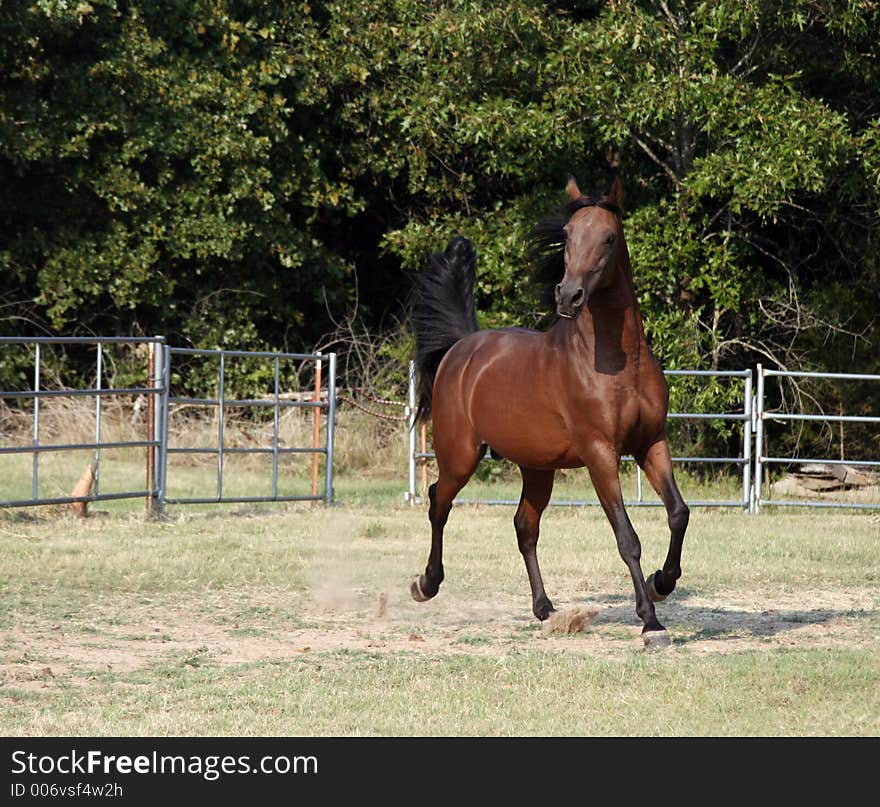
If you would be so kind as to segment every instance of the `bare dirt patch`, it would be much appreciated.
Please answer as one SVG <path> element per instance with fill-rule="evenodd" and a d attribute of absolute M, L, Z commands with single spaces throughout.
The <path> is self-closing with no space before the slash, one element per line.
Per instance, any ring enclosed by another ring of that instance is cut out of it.
<path fill-rule="evenodd" d="M 284 662 L 307 655 L 348 653 L 503 656 L 511 652 L 529 650 L 611 656 L 639 652 L 642 645 L 632 599 L 627 591 L 601 593 L 573 602 L 557 602 L 557 608 L 591 614 L 578 631 L 558 633 L 547 631 L 532 617 L 525 597 L 497 596 L 490 601 L 468 601 L 445 592 L 427 604 L 414 604 L 403 584 L 398 591 L 319 589 L 307 593 L 282 592 L 259 603 L 251 602 L 233 622 L 223 610 L 191 602 L 140 605 L 114 611 L 112 620 L 99 606 L 70 625 L 44 624 L 31 615 L 23 615 L 13 628 L 0 633 L 0 688 L 35 690 L 97 680 L 107 674 L 124 675 L 157 665 L 192 666 Z M 813 592 L 806 604 L 802 594 L 788 591 L 714 594 L 710 597 L 678 591 L 657 609 L 674 639 L 670 652 L 701 655 L 787 648 L 850 647 L 877 652 L 880 606 L 872 590 Z M 296 614 L 296 625 L 290 628 L 289 614 Z"/>

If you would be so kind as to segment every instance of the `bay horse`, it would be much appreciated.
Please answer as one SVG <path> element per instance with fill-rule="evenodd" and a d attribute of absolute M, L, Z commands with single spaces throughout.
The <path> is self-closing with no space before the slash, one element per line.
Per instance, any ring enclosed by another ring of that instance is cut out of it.
<path fill-rule="evenodd" d="M 442 558 L 443 532 L 455 497 L 471 477 L 487 448 L 521 467 L 522 492 L 513 523 L 530 584 L 534 616 L 543 622 L 555 611 L 544 587 L 536 553 L 541 515 L 551 498 L 555 469 L 586 467 L 634 584 L 637 616 L 642 620 L 645 646 L 665 646 L 672 642 L 656 615 L 654 604 L 669 596 L 681 574 L 681 550 L 690 512 L 675 482 L 665 430 L 669 395 L 664 375 L 646 340 L 621 219 L 623 184 L 618 173 L 608 193 L 598 198 L 582 194 L 574 177 L 569 178 L 563 219 L 534 229 L 534 238 L 542 249 L 545 265 L 559 269 L 554 292 L 557 321 L 545 331 L 514 328 L 479 330 L 473 292 L 477 255 L 468 239 L 453 237 L 444 253 L 432 256 L 426 268 L 417 276 L 411 312 L 419 380 L 417 417 L 432 420 L 438 478 L 429 488 L 431 547 L 426 570 L 411 583 L 411 596 L 420 603 L 435 596 L 444 577 Z M 671 537 L 663 568 L 645 579 L 640 565 L 641 545 L 624 506 L 618 467 L 623 454 L 632 454 L 665 505 Z"/>

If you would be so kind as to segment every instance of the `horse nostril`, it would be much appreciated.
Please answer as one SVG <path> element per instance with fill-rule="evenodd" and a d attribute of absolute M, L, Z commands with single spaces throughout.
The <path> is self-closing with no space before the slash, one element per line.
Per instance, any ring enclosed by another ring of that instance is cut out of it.
<path fill-rule="evenodd" d="M 560 299 L 562 290 L 562 285 L 561 283 L 556 285 L 555 290 L 555 297 L 557 301 Z"/>
<path fill-rule="evenodd" d="M 584 298 L 584 292 L 583 288 L 578 288 L 572 296 L 571 301 L 572 306 L 578 306 L 583 302 Z"/>

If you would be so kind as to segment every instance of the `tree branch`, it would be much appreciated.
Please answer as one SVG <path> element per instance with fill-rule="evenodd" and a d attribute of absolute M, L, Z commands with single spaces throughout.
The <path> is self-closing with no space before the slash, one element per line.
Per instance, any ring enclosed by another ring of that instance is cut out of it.
<path fill-rule="evenodd" d="M 655 164 L 663 170 L 678 190 L 683 190 L 684 186 L 679 178 L 671 168 L 653 152 L 653 151 L 643 140 L 633 133 L 630 134 L 636 143 Z"/>

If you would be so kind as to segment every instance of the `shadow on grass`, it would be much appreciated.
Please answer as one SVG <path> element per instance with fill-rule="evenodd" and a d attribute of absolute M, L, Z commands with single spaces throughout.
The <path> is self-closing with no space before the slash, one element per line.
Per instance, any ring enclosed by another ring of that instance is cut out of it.
<path fill-rule="evenodd" d="M 673 593 L 667 601 L 656 604 L 658 617 L 675 636 L 676 644 L 713 640 L 740 640 L 744 638 L 765 639 L 787 633 L 809 625 L 827 625 L 844 620 L 879 620 L 880 614 L 874 610 L 820 608 L 814 609 L 768 608 L 764 610 L 749 610 L 721 605 L 714 607 L 702 605 L 687 605 L 687 599 L 694 595 L 685 588 Z M 597 593 L 590 597 L 577 598 L 578 604 L 589 604 L 601 610 L 595 624 L 623 627 L 638 626 L 634 598 L 618 593 Z"/>

